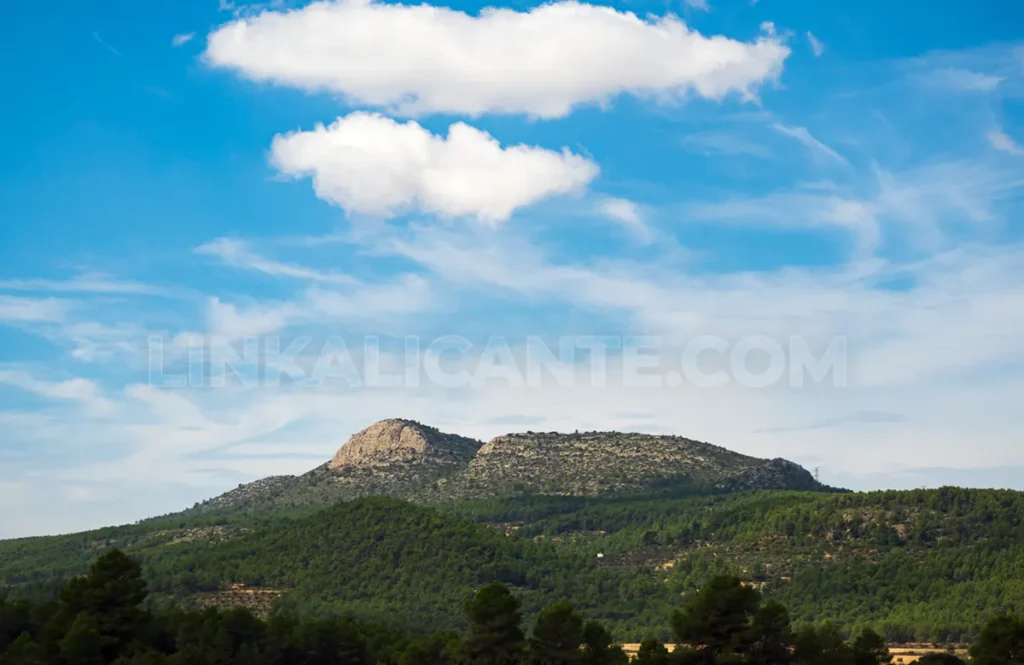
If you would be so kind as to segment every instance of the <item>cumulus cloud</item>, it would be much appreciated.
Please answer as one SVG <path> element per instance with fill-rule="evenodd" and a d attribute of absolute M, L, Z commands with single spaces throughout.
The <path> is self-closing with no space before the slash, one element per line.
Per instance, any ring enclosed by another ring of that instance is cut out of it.
<path fill-rule="evenodd" d="M 318 196 L 351 212 L 373 215 L 388 215 L 413 210 L 453 217 L 471 216 L 491 225 L 505 220 L 517 209 L 551 196 L 582 190 L 599 172 L 597 164 L 566 149 L 560 152 L 522 145 L 503 147 L 487 133 L 460 122 L 450 125 L 447 136 L 435 135 L 415 122 L 400 123 L 378 115 L 359 112 L 338 119 L 331 125 L 274 137 L 271 161 L 282 173 L 295 177 L 311 177 Z"/>
<path fill-rule="evenodd" d="M 602 103 L 622 93 L 671 99 L 691 94 L 717 100 L 733 93 L 752 100 L 762 84 L 778 79 L 790 50 L 776 34 L 766 34 L 750 42 L 700 34 L 672 15 L 644 20 L 629 12 L 575 2 L 553 2 L 522 12 L 491 7 L 474 16 L 443 7 L 376 3 L 366 0 L 343 0 L 339 2 L 316 2 L 296 11 L 270 11 L 228 22 L 210 35 L 205 56 L 210 65 L 231 69 L 250 79 L 277 83 L 307 90 L 340 93 L 361 104 L 393 108 L 405 114 L 446 112 L 476 115 L 487 113 L 520 113 L 549 118 L 566 116 L 576 104 Z"/>
<path fill-rule="evenodd" d="M 184 34 L 179 34 L 175 35 L 172 39 L 172 46 L 176 48 L 182 46 L 191 41 L 194 37 L 195 33 L 188 33 Z"/>

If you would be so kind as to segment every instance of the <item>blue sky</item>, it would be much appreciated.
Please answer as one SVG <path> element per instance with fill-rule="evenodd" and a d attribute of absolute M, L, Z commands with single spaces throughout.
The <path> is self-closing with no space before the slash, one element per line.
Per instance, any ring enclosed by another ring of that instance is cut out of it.
<path fill-rule="evenodd" d="M 824 481 L 861 489 L 959 484 L 1024 488 L 1021 399 L 1024 393 L 1024 251 L 1021 220 L 1024 160 L 1024 6 L 1016 2 L 846 3 L 722 0 L 670 2 L 454 4 L 162 2 L 20 3 L 0 9 L 8 30 L 0 148 L 0 505 L 0 538 L 67 531 L 171 512 L 262 475 L 303 472 L 327 459 L 352 433 L 381 417 L 408 417 L 482 439 L 512 430 L 623 429 L 683 434 L 763 457 L 783 456 L 820 470 Z M 424 346 L 455 335 L 470 346 L 441 362 L 449 373 L 499 359 L 521 371 L 535 339 L 576 341 L 566 382 L 546 377 L 523 387 L 500 370 L 463 386 L 428 380 L 354 384 L 344 365 L 316 365 L 334 337 L 362 373 L 367 336 L 379 340 L 381 366 L 401 374 L 410 337 Z M 753 339 L 785 348 L 791 361 L 794 338 L 817 354 L 842 340 L 843 379 L 755 386 L 733 372 L 721 386 L 677 379 L 695 341 L 711 338 L 725 346 L 700 357 L 711 363 Z M 314 380 L 269 384 L 256 362 L 220 386 L 206 371 L 202 385 L 173 386 L 195 348 L 220 355 L 308 338 L 296 361 Z M 637 336 L 663 380 L 640 387 L 623 379 Z M 618 340 L 608 351 L 609 381 L 594 381 L 592 356 L 578 346 L 586 335 Z M 152 371 L 154 339 L 163 351 L 163 375 Z"/>

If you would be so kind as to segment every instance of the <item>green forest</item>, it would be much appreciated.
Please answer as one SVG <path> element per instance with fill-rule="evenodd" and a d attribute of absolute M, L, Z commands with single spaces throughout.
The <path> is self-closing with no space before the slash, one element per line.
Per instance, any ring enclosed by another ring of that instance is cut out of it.
<path fill-rule="evenodd" d="M 404 631 L 376 623 L 342 618 L 302 619 L 280 613 L 265 621 L 242 609 L 190 612 L 175 608 L 153 612 L 144 607 L 148 594 L 140 562 L 115 549 L 95 560 L 86 574 L 67 581 L 56 600 L 41 604 L 0 599 L 0 663 L 11 665 L 356 665 L 376 663 L 406 665 L 626 665 L 629 656 L 600 621 L 588 618 L 567 598 L 544 607 L 525 629 L 519 596 L 498 580 L 477 587 L 456 605 L 464 627 L 446 631 Z M 638 665 L 786 665 L 880 665 L 893 661 L 884 638 L 869 627 L 847 635 L 831 621 L 794 628 L 788 609 L 776 600 L 765 600 L 757 589 L 734 576 L 720 575 L 679 601 L 662 620 L 673 641 L 671 650 L 655 636 L 643 640 L 633 661 Z M 1024 662 L 1024 621 L 1014 616 L 1000 616 L 986 623 L 970 651 L 971 662 L 980 665 L 1010 665 Z M 920 661 L 931 664 L 964 662 L 952 653 L 936 653 Z"/>
<path fill-rule="evenodd" d="M 831 624 L 850 636 L 870 628 L 890 642 L 970 642 L 979 638 L 988 620 L 1024 610 L 1024 493 L 1008 491 L 947 488 L 932 490 L 842 493 L 770 491 L 695 495 L 660 493 L 589 498 L 531 496 L 422 506 L 377 496 L 319 508 L 256 514 L 244 509 L 215 513 L 173 515 L 134 525 L 66 536 L 0 542 L 0 587 L 10 601 L 54 601 L 69 578 L 84 573 L 93 559 L 114 546 L 139 559 L 149 591 L 144 607 L 153 612 L 232 605 L 223 599 L 224 589 L 237 584 L 267 599 L 252 606 L 259 616 L 317 621 L 336 618 L 417 632 L 462 631 L 468 622 L 462 604 L 473 590 L 496 581 L 512 590 L 528 623 L 556 602 L 570 598 L 579 614 L 601 622 L 616 641 L 637 642 L 651 637 L 667 642 L 675 638 L 665 618 L 717 575 L 735 577 L 767 599 L 782 603 L 796 626 Z"/>

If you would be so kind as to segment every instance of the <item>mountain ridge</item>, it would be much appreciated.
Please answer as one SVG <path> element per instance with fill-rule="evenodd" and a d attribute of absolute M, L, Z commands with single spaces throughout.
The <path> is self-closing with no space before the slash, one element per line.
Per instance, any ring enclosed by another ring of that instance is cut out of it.
<path fill-rule="evenodd" d="M 764 459 L 741 454 L 716 445 L 679 436 L 606 431 L 564 433 L 527 431 L 498 436 L 487 442 L 445 432 L 413 420 L 394 418 L 379 421 L 354 434 L 329 461 L 300 476 L 274 476 L 249 483 L 195 506 L 199 510 L 230 508 L 293 507 L 373 496 L 386 496 L 423 503 L 536 494 L 563 496 L 593 496 L 681 486 L 699 486 L 715 490 L 827 490 L 805 468 L 783 458 Z"/>

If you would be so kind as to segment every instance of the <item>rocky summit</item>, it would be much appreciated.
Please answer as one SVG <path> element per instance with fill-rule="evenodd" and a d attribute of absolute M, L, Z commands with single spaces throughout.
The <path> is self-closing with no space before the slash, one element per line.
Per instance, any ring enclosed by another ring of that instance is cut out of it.
<path fill-rule="evenodd" d="M 398 419 L 388 419 L 376 423 L 354 435 L 348 442 L 339 449 L 329 464 L 331 470 L 341 472 L 351 469 L 375 467 L 385 469 L 396 464 L 450 465 L 466 465 L 473 459 L 482 444 L 474 439 L 443 433 L 436 429 L 413 421 Z"/>
<path fill-rule="evenodd" d="M 385 419 L 357 433 L 339 449 L 331 461 L 299 477 L 279 476 L 248 484 L 197 506 L 201 508 L 300 506 L 377 495 L 423 502 L 514 496 L 524 494 L 587 496 L 665 488 L 699 487 L 716 490 L 775 489 L 810 490 L 821 487 L 805 469 L 784 459 L 767 460 L 743 455 L 715 445 L 682 437 L 613 432 L 540 433 L 530 432 L 502 435 L 486 443 L 441 431 L 411 420 Z"/>

